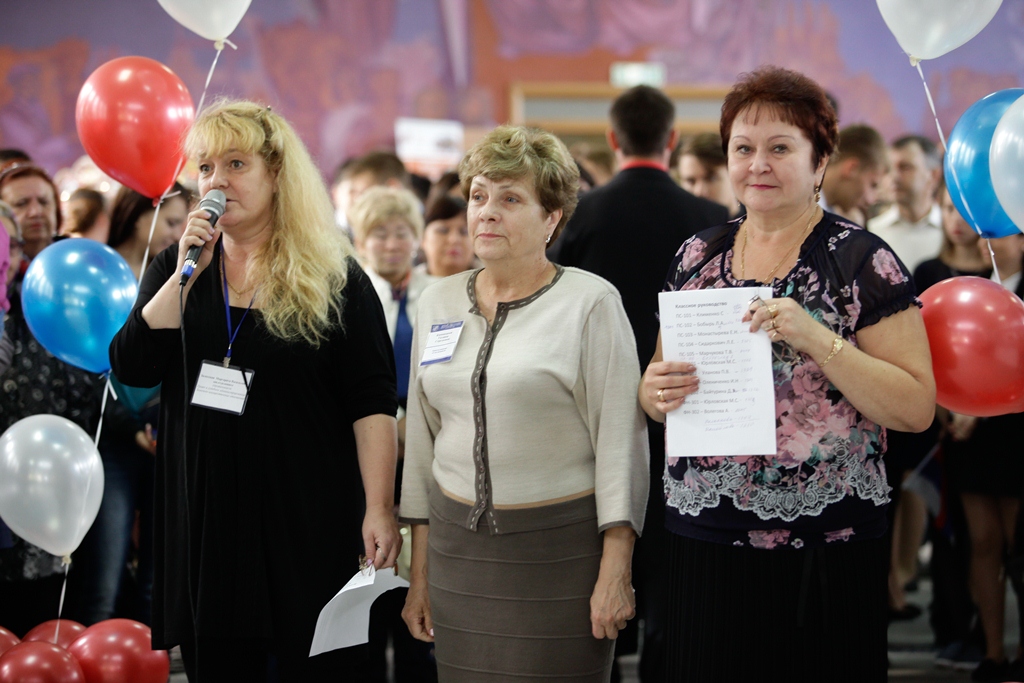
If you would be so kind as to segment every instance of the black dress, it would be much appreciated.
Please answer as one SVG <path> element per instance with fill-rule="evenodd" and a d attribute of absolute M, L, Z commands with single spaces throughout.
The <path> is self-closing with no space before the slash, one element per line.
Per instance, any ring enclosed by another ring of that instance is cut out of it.
<path fill-rule="evenodd" d="M 349 262 L 341 325 L 317 349 L 305 343 L 287 343 L 269 335 L 257 310 L 246 316 L 233 347 L 233 364 L 255 371 L 247 404 L 241 416 L 188 406 L 187 444 L 183 444 L 183 377 L 180 329 L 150 330 L 140 311 L 176 269 L 177 245 L 161 252 L 145 275 L 134 310 L 109 347 L 113 371 L 127 385 L 150 386 L 163 382 L 155 485 L 155 564 L 153 598 L 153 646 L 167 648 L 193 637 L 188 578 L 196 601 L 196 627 L 199 637 L 270 639 L 277 650 L 290 656 L 307 656 L 319 611 L 355 572 L 363 546 L 361 535 L 364 499 L 352 422 L 374 414 L 396 415 L 394 363 L 382 309 L 371 285 L 357 263 Z M 212 262 L 196 279 L 186 302 L 185 322 L 190 397 L 202 360 L 222 361 L 229 339 L 219 269 L 219 249 Z M 245 309 L 231 308 L 232 326 L 237 325 Z"/>

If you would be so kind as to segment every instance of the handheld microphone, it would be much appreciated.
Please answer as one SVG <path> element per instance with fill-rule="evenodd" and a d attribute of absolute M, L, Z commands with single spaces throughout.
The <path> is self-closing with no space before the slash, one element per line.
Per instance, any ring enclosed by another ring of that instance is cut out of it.
<path fill-rule="evenodd" d="M 222 191 L 214 189 L 205 194 L 198 207 L 208 212 L 210 225 L 214 227 L 225 211 L 226 205 L 226 197 Z M 205 245 L 196 245 L 188 249 L 181 273 L 180 286 L 184 286 L 192 275 Z"/>

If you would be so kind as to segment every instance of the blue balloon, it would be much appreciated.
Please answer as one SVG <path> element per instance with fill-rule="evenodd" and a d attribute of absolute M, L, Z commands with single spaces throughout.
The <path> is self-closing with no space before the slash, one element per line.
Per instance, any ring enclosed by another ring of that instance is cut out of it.
<path fill-rule="evenodd" d="M 950 134 L 944 165 L 944 174 L 947 187 L 954 204 L 966 221 L 985 238 L 1004 237 L 1021 233 L 1002 207 L 993 188 L 989 167 L 989 153 L 995 129 L 1006 110 L 1024 94 L 1024 89 L 1012 88 L 993 93 L 975 102 L 960 118 Z"/>
<path fill-rule="evenodd" d="M 25 319 L 32 333 L 44 348 L 62 361 L 94 373 L 103 373 L 110 369 L 108 348 L 113 338 L 128 318 L 138 293 L 138 283 L 129 265 L 116 251 L 105 245 L 87 238 L 71 238 L 58 241 L 47 247 L 33 259 L 25 275 L 22 286 L 22 302 Z"/>

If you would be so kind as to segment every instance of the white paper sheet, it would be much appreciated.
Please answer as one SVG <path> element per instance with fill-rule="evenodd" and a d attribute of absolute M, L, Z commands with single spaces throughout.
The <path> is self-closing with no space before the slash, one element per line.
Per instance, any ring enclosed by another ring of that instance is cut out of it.
<path fill-rule="evenodd" d="M 376 572 L 372 566 L 355 574 L 337 594 L 323 608 L 318 618 L 309 657 L 337 649 L 368 643 L 369 613 L 373 602 L 383 593 L 389 590 L 409 586 L 409 582 L 396 575 L 392 569 L 388 569 Z"/>
<path fill-rule="evenodd" d="M 777 450 L 771 342 L 767 331 L 749 332 L 749 324 L 740 321 L 756 294 L 765 299 L 772 297 L 771 289 L 748 287 L 665 292 L 659 295 L 663 356 L 666 361 L 686 361 L 695 365 L 700 384 L 698 391 L 688 396 L 681 408 L 669 413 L 666 420 L 666 457 L 742 456 L 775 454 Z"/>

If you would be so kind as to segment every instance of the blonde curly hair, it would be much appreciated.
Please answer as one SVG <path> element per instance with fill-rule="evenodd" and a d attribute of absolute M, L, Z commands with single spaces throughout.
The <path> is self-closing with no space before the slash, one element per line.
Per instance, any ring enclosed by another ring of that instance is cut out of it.
<path fill-rule="evenodd" d="M 247 277 L 259 284 L 256 305 L 267 328 L 274 336 L 287 341 L 303 340 L 317 347 L 331 328 L 340 325 L 349 259 L 353 254 L 352 245 L 335 224 L 333 207 L 321 175 L 304 144 L 286 120 L 266 107 L 251 101 L 223 99 L 203 110 L 193 125 L 185 141 L 185 153 L 194 159 L 220 155 L 232 149 L 262 157 L 269 171 L 277 179 L 272 208 L 271 235 L 250 261 Z"/>

